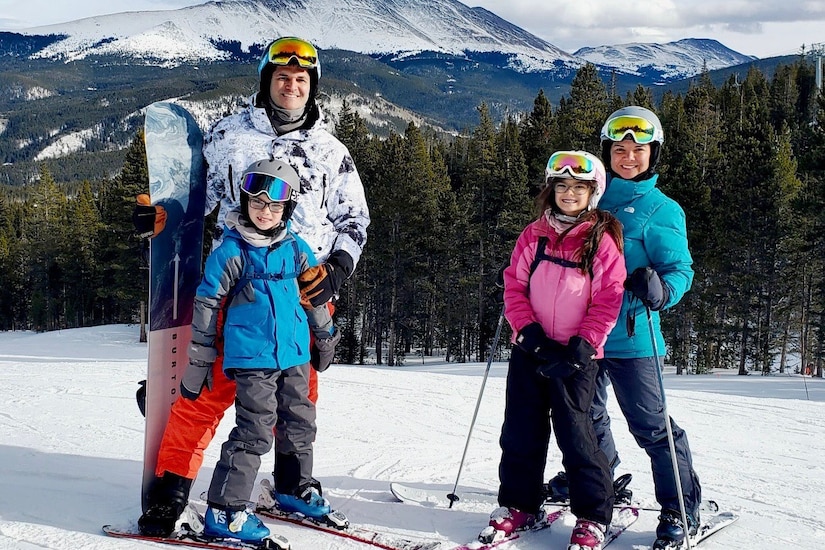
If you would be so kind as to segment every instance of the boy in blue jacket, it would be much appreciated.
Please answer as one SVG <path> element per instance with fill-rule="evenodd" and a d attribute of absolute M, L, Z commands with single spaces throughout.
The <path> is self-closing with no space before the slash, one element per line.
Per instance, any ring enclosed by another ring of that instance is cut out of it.
<path fill-rule="evenodd" d="M 223 242 L 207 258 L 202 281 L 196 295 L 189 352 L 190 362 L 181 384 L 182 397 L 196 400 L 203 386 L 207 385 L 217 353 L 216 340 L 219 312 L 225 311 L 223 334 L 223 371 L 236 385 L 236 425 L 223 445 L 208 492 L 204 532 L 208 536 L 229 537 L 255 543 L 269 536 L 271 531 L 247 508 L 261 462 L 261 456 L 269 452 L 276 437 L 278 452 L 290 458 L 291 467 L 276 479 L 275 497 L 283 509 L 298 511 L 308 504 L 329 512 L 329 506 L 313 485 L 312 473 L 316 410 L 308 395 L 310 348 L 308 319 L 296 279 L 318 264 L 307 243 L 289 229 L 288 222 L 300 190 L 300 178 L 288 164 L 273 159 L 254 162 L 244 174 L 240 207 L 227 215 Z M 332 322 L 325 307 L 311 309 L 312 329 L 332 333 Z M 299 498 L 301 491 L 313 493 Z"/>

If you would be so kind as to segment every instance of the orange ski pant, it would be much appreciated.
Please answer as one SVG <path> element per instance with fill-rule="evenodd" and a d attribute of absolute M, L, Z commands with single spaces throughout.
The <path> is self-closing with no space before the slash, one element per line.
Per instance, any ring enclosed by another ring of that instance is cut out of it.
<path fill-rule="evenodd" d="M 168 472 L 190 479 L 195 479 L 203 462 L 205 450 L 213 438 L 218 426 L 226 411 L 235 401 L 235 382 L 227 378 L 223 371 L 222 341 L 219 335 L 217 345 L 219 355 L 213 366 L 212 389 L 204 387 L 196 400 L 178 398 L 173 404 L 168 422 L 159 449 L 157 465 L 155 473 L 159 477 Z M 309 388 L 309 398 L 314 404 L 318 401 L 318 379 L 316 371 L 313 367 L 310 371 Z M 334 313 L 334 306 L 329 303 L 330 312 Z M 222 319 L 219 318 L 219 333 L 222 326 Z M 314 345 L 314 337 L 311 333 L 311 345 Z"/>

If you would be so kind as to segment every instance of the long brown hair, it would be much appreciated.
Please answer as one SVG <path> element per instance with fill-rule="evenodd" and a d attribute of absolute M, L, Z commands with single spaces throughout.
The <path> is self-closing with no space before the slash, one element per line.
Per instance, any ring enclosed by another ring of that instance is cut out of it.
<path fill-rule="evenodd" d="M 621 223 L 609 212 L 596 208 L 581 214 L 571 226 L 561 233 L 558 241 L 560 244 L 570 231 L 582 223 L 591 222 L 592 226 L 585 237 L 584 243 L 580 251 L 579 263 L 583 273 L 588 273 L 593 276 L 592 268 L 595 255 L 604 234 L 610 235 L 616 243 L 620 253 L 623 253 L 623 235 Z M 537 197 L 536 201 L 539 212 L 538 217 L 544 216 L 547 210 L 555 206 L 555 197 L 554 182 L 550 180 Z"/>

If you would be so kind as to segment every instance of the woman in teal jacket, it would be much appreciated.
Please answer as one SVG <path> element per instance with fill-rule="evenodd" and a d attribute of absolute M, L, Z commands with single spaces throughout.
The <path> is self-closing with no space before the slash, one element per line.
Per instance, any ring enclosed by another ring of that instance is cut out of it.
<path fill-rule="evenodd" d="M 664 139 L 661 123 L 654 113 L 642 107 L 631 106 L 620 109 L 609 116 L 601 132 L 602 156 L 609 173 L 607 188 L 599 207 L 613 214 L 623 225 L 624 255 L 629 276 L 618 322 L 610 334 L 604 347 L 604 358 L 599 360 L 600 371 L 592 411 L 594 427 L 600 447 L 607 457 L 614 472 L 619 463 L 606 406 L 608 384 L 612 383 L 615 395 L 633 436 L 650 457 L 656 498 L 662 509 L 654 548 L 667 548 L 670 543 L 679 544 L 685 536 L 664 417 L 664 399 L 660 392 L 659 375 L 645 309 L 650 308 L 658 354 L 663 358 L 666 350 L 660 327 L 659 311 L 674 306 L 690 288 L 693 278 L 692 259 L 688 248 L 685 215 L 681 207 L 656 187 L 658 176 L 655 171 Z M 701 488 L 695 472 L 686 434 L 671 418 L 671 424 L 690 534 L 698 528 Z M 551 488 L 564 483 L 558 477 L 550 481 Z"/>

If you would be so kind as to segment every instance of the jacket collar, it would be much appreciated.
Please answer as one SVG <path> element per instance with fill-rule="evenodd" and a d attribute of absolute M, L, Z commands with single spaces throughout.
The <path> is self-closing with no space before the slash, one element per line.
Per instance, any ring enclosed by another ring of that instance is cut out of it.
<path fill-rule="evenodd" d="M 615 176 L 611 176 L 608 181 L 605 193 L 600 202 L 599 207 L 609 211 L 611 207 L 620 206 L 628 203 L 640 196 L 644 195 L 657 186 L 658 174 L 654 174 L 649 178 L 638 182 L 621 178 Z"/>

